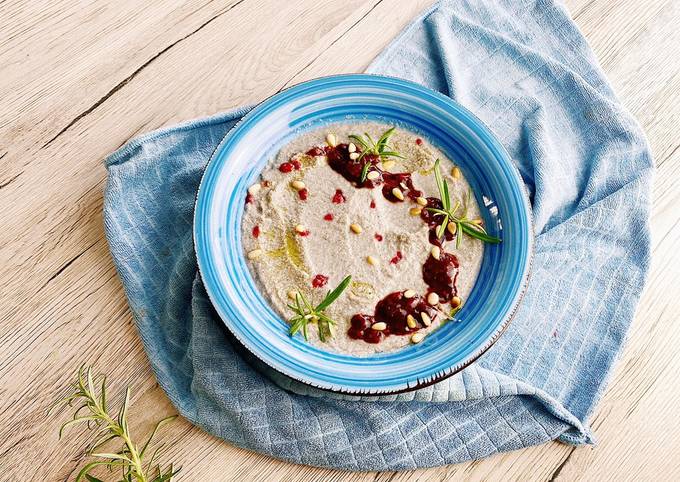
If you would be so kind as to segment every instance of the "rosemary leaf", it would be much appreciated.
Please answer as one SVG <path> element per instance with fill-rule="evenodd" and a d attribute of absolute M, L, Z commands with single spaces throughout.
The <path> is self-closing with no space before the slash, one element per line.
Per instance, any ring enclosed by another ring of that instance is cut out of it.
<path fill-rule="evenodd" d="M 438 239 L 441 239 L 447 227 L 449 221 L 449 217 L 447 213 L 443 219 L 442 223 L 438 226 L 436 231 L 436 235 Z"/>
<path fill-rule="evenodd" d="M 325 297 L 320 304 L 316 307 L 315 311 L 319 312 L 324 310 L 338 298 L 347 287 L 350 283 L 352 278 L 351 275 L 344 278 L 338 286 Z"/>
<path fill-rule="evenodd" d="M 448 191 L 444 187 L 444 182 L 441 174 L 440 167 L 440 160 L 436 158 L 434 172 L 435 178 L 443 208 L 446 212 L 450 210 L 450 200 L 448 196 Z"/>
<path fill-rule="evenodd" d="M 399 152 L 393 151 L 381 151 L 381 157 L 394 157 L 402 159 L 404 159 L 406 158 L 398 153 Z"/>
<path fill-rule="evenodd" d="M 362 183 L 366 180 L 371 164 L 370 162 L 366 162 L 363 166 L 360 177 L 360 183 Z"/>
<path fill-rule="evenodd" d="M 383 133 L 376 144 L 376 146 L 381 153 L 387 145 L 387 142 L 389 138 L 393 133 L 396 127 L 392 127 Z"/>
<path fill-rule="evenodd" d="M 371 146 L 368 146 L 362 137 L 357 135 L 348 135 L 349 139 L 353 140 L 356 144 L 359 144 L 363 149 L 367 149 Z"/>
<path fill-rule="evenodd" d="M 480 230 L 476 228 L 473 228 L 463 223 L 462 229 L 466 234 L 472 237 L 488 243 L 497 244 L 503 241 L 499 238 L 491 236 Z"/>

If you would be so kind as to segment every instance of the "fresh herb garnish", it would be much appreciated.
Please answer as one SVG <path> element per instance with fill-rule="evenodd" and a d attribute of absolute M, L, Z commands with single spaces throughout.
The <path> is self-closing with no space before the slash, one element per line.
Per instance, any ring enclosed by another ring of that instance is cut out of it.
<path fill-rule="evenodd" d="M 437 159 L 434 166 L 434 173 L 442 204 L 442 209 L 432 208 L 425 208 L 428 210 L 442 216 L 442 221 L 436 230 L 436 234 L 437 238 L 441 238 L 450 222 L 455 224 L 456 248 L 460 247 L 463 233 L 473 238 L 479 239 L 484 242 L 496 244 L 503 241 L 499 238 L 489 235 L 481 224 L 476 220 L 468 219 L 467 214 L 471 195 L 470 190 L 462 204 L 458 199 L 452 208 L 448 184 L 443 178 L 440 171 L 440 160 Z"/>
<path fill-rule="evenodd" d="M 462 304 L 460 305 L 451 309 L 448 315 L 448 319 L 451 320 L 453 320 L 456 314 L 461 310 L 462 306 Z"/>
<path fill-rule="evenodd" d="M 289 319 L 290 326 L 289 333 L 292 337 L 301 330 L 305 339 L 308 340 L 308 323 L 317 323 L 320 341 L 324 342 L 333 336 L 332 330 L 332 326 L 338 324 L 325 314 L 325 310 L 338 298 L 351 282 L 351 276 L 347 276 L 334 290 L 330 291 L 322 301 L 315 307 L 312 306 L 300 290 L 295 293 L 295 305 L 288 304 L 287 306 L 297 314 Z"/>
<path fill-rule="evenodd" d="M 140 449 L 133 441 L 128 426 L 127 413 L 130 396 L 130 387 L 126 389 L 125 398 L 116 416 L 109 413 L 106 389 L 106 376 L 93 376 L 91 368 L 83 366 L 78 370 L 77 380 L 72 384 L 69 394 L 54 403 L 50 410 L 60 405 L 73 406 L 74 403 L 79 405 L 72 418 L 61 426 L 59 433 L 60 439 L 67 427 L 83 422 L 97 433 L 97 438 L 89 447 L 86 453 L 97 459 L 86 464 L 77 475 L 76 482 L 83 480 L 90 482 L 104 482 L 90 473 L 94 468 L 105 467 L 112 471 L 119 468 L 122 472 L 121 482 L 170 482 L 179 471 L 174 469 L 172 464 L 163 470 L 159 464 L 152 468 L 160 447 L 155 448 L 148 460 L 144 458 L 156 433 L 161 426 L 175 419 L 176 415 L 160 420 Z M 114 453 L 94 452 L 112 439 L 122 441 L 123 445 L 120 451 Z M 95 385 L 99 386 L 99 395 L 96 390 Z M 86 409 L 89 413 L 80 415 Z"/>
<path fill-rule="evenodd" d="M 384 160 L 390 157 L 394 157 L 402 159 L 405 158 L 388 145 L 388 140 L 394 132 L 395 128 L 393 127 L 383 133 L 376 143 L 368 133 L 364 133 L 364 136 L 356 135 L 349 135 L 348 137 L 360 146 L 362 150 L 357 160 L 362 160 L 365 156 L 370 154 L 376 156 L 381 160 Z"/>
<path fill-rule="evenodd" d="M 370 162 L 367 162 L 363 165 L 360 177 L 360 183 L 362 183 L 366 180 L 371 164 Z"/>

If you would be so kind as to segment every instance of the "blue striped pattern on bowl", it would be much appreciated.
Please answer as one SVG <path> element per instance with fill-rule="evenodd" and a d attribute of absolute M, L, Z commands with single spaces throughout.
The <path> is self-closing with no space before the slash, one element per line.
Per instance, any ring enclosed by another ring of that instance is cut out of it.
<path fill-rule="evenodd" d="M 200 272 L 207 292 L 216 310 L 228 328 L 247 349 L 273 368 L 293 378 L 317 387 L 346 393 L 377 394 L 410 390 L 439 380 L 456 372 L 474 360 L 493 344 L 511 318 L 520 300 L 529 274 L 533 236 L 531 228 L 529 203 L 520 178 L 506 152 L 488 129 L 472 114 L 449 98 L 411 82 L 393 78 L 361 74 L 352 74 L 320 78 L 296 85 L 267 99 L 248 114 L 225 136 L 206 168 L 197 197 L 194 224 L 194 238 Z M 247 266 L 241 242 L 240 227 L 247 188 L 256 181 L 267 162 L 283 145 L 302 132 L 330 123 L 374 120 L 401 126 L 424 136 L 458 164 L 472 187 L 489 232 L 504 239 L 500 245 L 487 245 L 479 277 L 471 294 L 456 318 L 431 334 L 421 343 L 395 352 L 364 357 L 356 357 L 323 351 L 287 334 L 288 326 L 271 308 L 260 294 Z"/>

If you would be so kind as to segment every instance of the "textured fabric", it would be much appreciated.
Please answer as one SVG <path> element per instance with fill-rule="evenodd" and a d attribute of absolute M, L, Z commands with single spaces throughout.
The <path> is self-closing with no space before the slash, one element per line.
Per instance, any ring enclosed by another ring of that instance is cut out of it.
<path fill-rule="evenodd" d="M 109 177 L 105 195 L 104 216 L 111 252 L 158 381 L 182 415 L 209 432 L 235 444 L 295 462 L 351 469 L 404 469 L 458 462 L 557 439 L 574 444 L 593 442 L 586 422 L 602 393 L 623 344 L 648 269 L 650 245 L 648 223 L 653 163 L 641 129 L 616 99 L 587 44 L 563 8 L 548 1 L 473 1 L 442 2 L 408 27 L 371 65 L 370 72 L 404 77 L 450 95 L 480 117 L 499 137 L 519 169 L 532 201 L 536 240 L 532 274 L 523 303 L 505 334 L 481 359 L 459 374 L 433 386 L 399 396 L 360 398 L 321 392 L 271 373 L 236 346 L 211 308 L 199 278 L 192 243 L 192 218 L 195 193 L 204 167 L 217 143 L 247 108 L 148 134 L 131 141 L 107 160 Z"/>

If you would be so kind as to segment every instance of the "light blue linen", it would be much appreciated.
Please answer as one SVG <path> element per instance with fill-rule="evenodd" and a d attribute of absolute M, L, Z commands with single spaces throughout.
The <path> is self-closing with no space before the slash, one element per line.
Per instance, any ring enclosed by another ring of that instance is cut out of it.
<path fill-rule="evenodd" d="M 530 193 L 536 237 L 533 270 L 525 298 L 508 330 L 482 358 L 461 373 L 428 388 L 398 396 L 357 398 L 321 392 L 271 372 L 236 347 L 211 308 L 196 271 L 191 229 L 195 193 L 205 164 L 223 135 L 247 111 L 247 107 L 145 135 L 132 140 L 106 160 L 109 174 L 104 203 L 104 219 L 111 252 L 157 379 L 183 417 L 229 442 L 287 460 L 314 465 L 360 470 L 406 469 L 454 463 L 557 439 L 574 444 L 592 443 L 587 421 L 603 391 L 624 342 L 648 270 L 650 246 L 648 223 L 653 162 L 642 131 L 616 98 L 585 41 L 563 8 L 550 1 L 443 1 L 409 26 L 373 63 L 368 71 L 407 78 L 449 95 L 476 114 L 495 132 L 514 160 Z"/>

